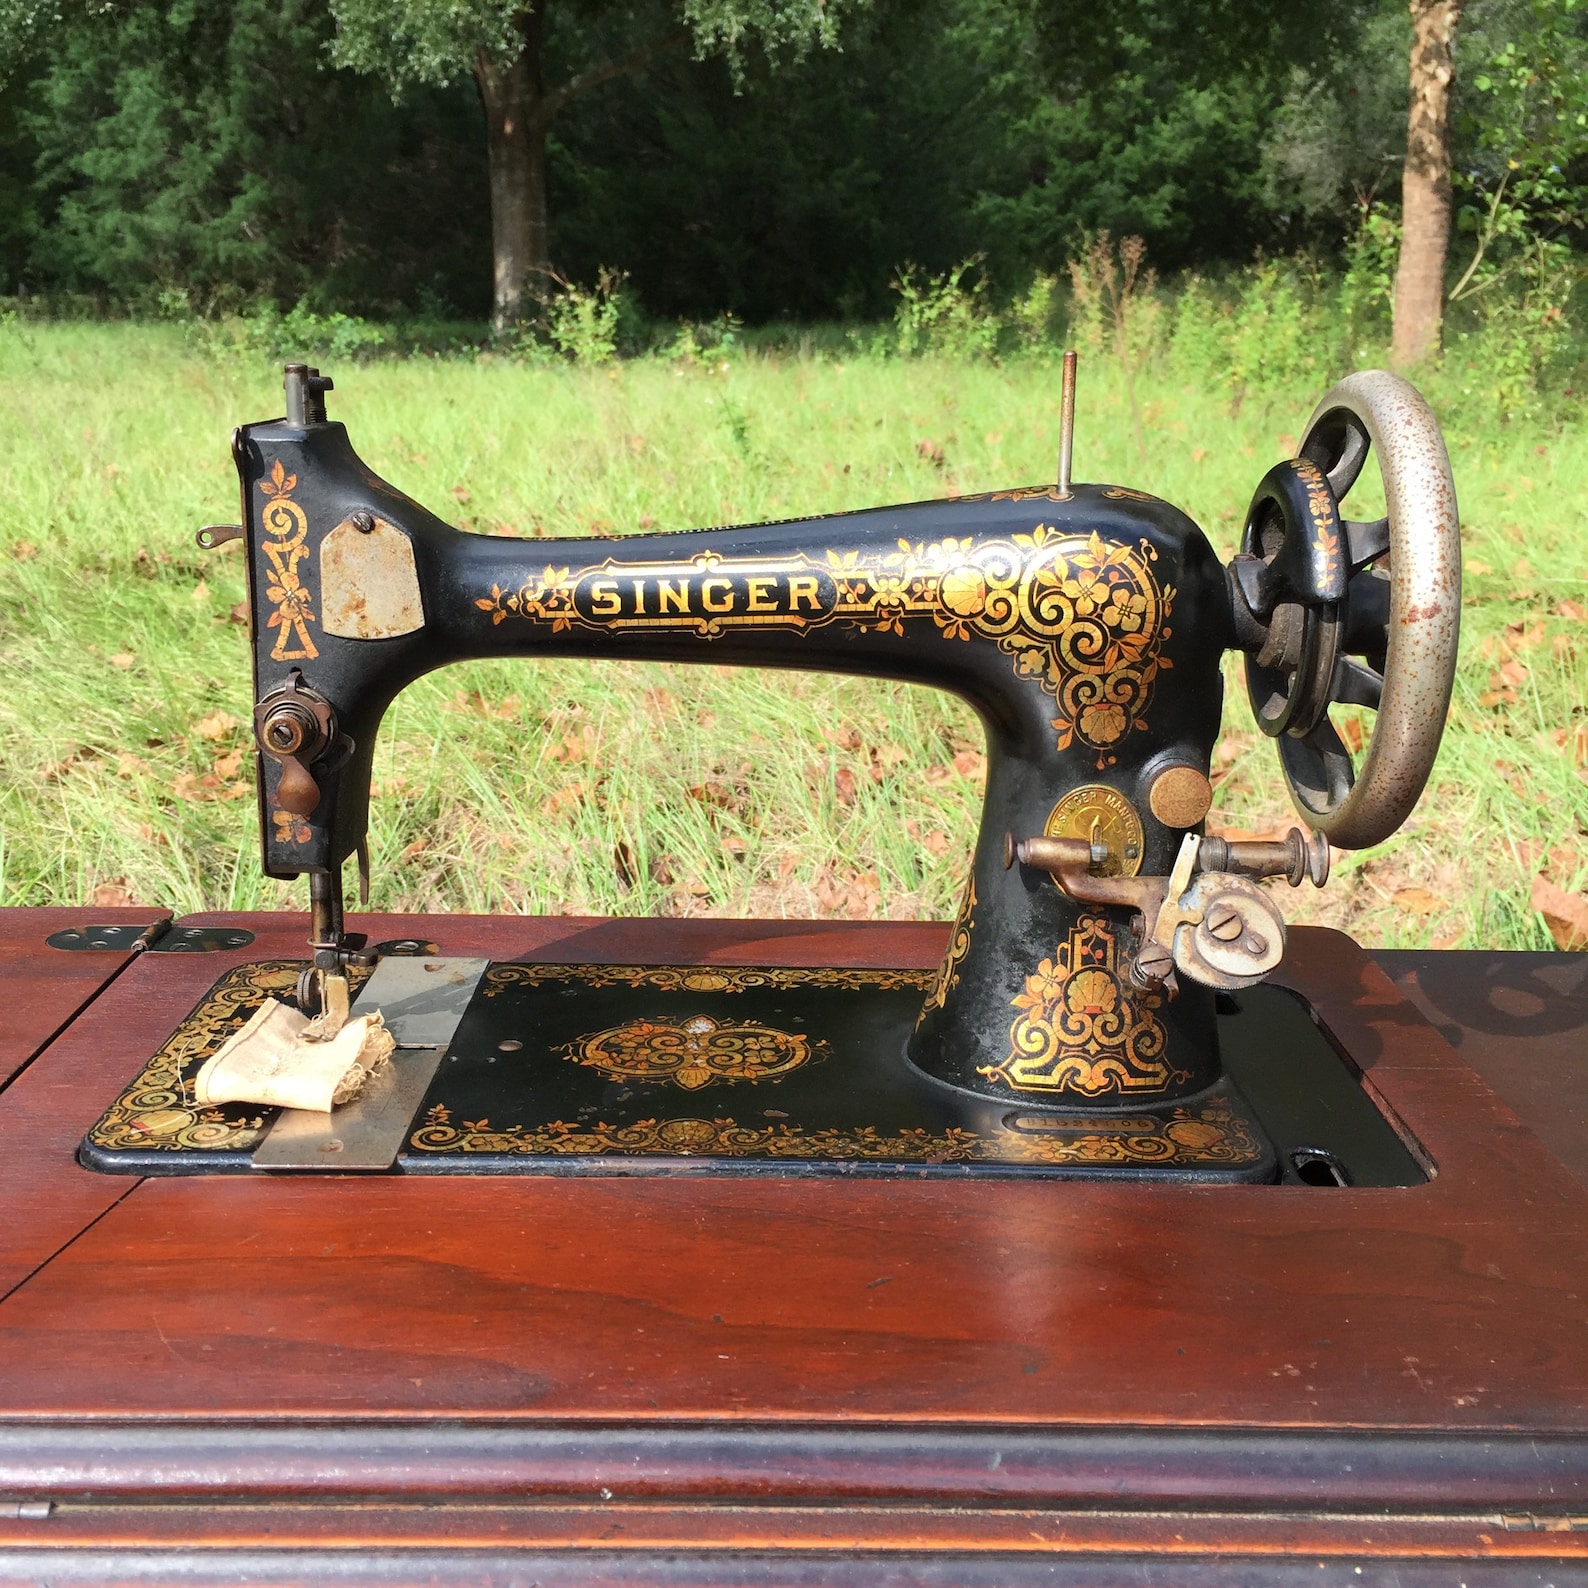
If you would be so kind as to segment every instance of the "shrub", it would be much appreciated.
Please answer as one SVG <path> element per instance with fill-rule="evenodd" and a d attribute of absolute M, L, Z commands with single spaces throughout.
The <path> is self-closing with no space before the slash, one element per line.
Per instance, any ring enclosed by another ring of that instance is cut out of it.
<path fill-rule="evenodd" d="M 604 266 L 599 269 L 596 284 L 586 288 L 560 277 L 554 277 L 557 290 L 546 299 L 543 314 L 544 333 L 556 351 L 580 365 L 598 365 L 610 362 L 617 354 L 620 324 L 624 314 L 623 289 L 627 274 Z"/>
<path fill-rule="evenodd" d="M 899 300 L 895 312 L 898 352 L 907 356 L 930 353 L 952 358 L 977 359 L 996 356 L 1001 325 L 987 302 L 987 279 L 981 268 L 984 256 L 977 253 L 940 275 L 924 275 L 914 264 L 900 268 L 892 284 Z M 966 279 L 974 271 L 976 278 L 968 285 Z"/>

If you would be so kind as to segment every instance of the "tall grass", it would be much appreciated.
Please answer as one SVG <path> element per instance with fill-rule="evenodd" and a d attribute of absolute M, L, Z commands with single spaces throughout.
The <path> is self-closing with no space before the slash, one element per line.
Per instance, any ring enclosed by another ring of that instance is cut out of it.
<path fill-rule="evenodd" d="M 196 526 L 237 517 L 229 428 L 280 411 L 279 370 L 258 353 L 202 351 L 180 327 L 11 323 L 0 325 L 8 432 L 0 463 L 0 903 L 138 900 L 179 909 L 302 907 L 301 889 L 260 877 L 247 749 L 249 694 L 241 557 L 194 546 Z M 980 725 L 958 700 L 922 689 L 810 675 L 567 661 L 458 665 L 415 684 L 389 713 L 377 756 L 372 842 L 376 905 L 386 908 L 913 917 L 950 915 L 973 841 L 982 768 Z M 475 354 L 339 364 L 333 409 L 372 468 L 464 528 L 526 536 L 577 536 L 817 513 L 1052 478 L 1058 421 L 1057 374 L 1045 357 L 891 357 L 851 335 L 810 350 L 729 348 L 582 367 Z M 1588 888 L 1588 633 L 1588 440 L 1539 406 L 1499 424 L 1469 393 L 1482 364 L 1452 362 L 1427 388 L 1447 427 L 1465 519 L 1467 602 L 1456 702 L 1430 792 L 1401 835 L 1369 855 L 1346 860 L 1326 893 L 1294 901 L 1304 916 L 1347 926 L 1367 942 L 1549 946 L 1527 894 L 1541 870 L 1566 889 Z M 1331 370 L 1300 356 L 1253 375 L 1218 323 L 1231 298 L 1205 286 L 1198 315 L 1167 314 L 1132 366 L 1105 354 L 1083 364 L 1076 475 L 1148 489 L 1186 508 L 1227 556 L 1255 482 L 1295 441 Z M 1263 832 L 1290 818 L 1273 749 L 1255 733 L 1234 668 L 1216 763 L 1219 813 L 1229 828 Z M 1138 449 L 1128 373 L 1149 445 Z"/>

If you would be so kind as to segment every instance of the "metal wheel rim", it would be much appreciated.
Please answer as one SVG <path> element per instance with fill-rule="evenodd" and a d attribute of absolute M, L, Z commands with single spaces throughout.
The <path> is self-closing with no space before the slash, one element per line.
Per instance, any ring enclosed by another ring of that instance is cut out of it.
<path fill-rule="evenodd" d="M 1288 757 L 1285 771 L 1298 806 L 1338 849 L 1359 849 L 1379 843 L 1396 831 L 1412 812 L 1432 770 L 1451 699 L 1459 637 L 1461 565 L 1459 516 L 1448 457 L 1436 419 L 1418 392 L 1404 379 L 1384 371 L 1363 371 L 1345 378 L 1321 400 L 1309 421 L 1299 453 L 1323 469 L 1339 499 L 1356 480 L 1370 452 L 1376 456 L 1384 486 L 1390 539 L 1391 609 L 1382 698 L 1361 768 L 1345 798 L 1326 803 L 1339 784 L 1335 777 L 1321 807 L 1304 797 Z"/>

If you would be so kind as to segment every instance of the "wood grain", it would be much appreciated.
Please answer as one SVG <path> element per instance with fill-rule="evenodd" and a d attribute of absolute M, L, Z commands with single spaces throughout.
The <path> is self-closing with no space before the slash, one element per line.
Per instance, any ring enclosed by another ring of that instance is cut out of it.
<path fill-rule="evenodd" d="M 143 907 L 102 909 L 50 908 L 0 911 L 0 1007 L 5 1013 L 0 1025 L 0 1090 L 109 981 L 124 967 L 130 955 L 116 951 L 65 952 L 47 947 L 44 939 L 56 931 L 88 924 L 150 923 L 164 912 Z"/>
<path fill-rule="evenodd" d="M 885 1183 L 639 1179 L 182 1179 L 145 1182 L 0 1307 L 0 1349 L 23 1366 L 0 1379 L 0 1410 L 11 1414 L 442 1415 L 576 1419 L 1172 1424 L 1579 1430 L 1588 1400 L 1588 1317 L 1576 1300 L 1588 1275 L 1588 1199 L 1347 938 L 1297 931 L 1291 979 L 1318 998 L 1440 1173 L 1417 1189 L 1187 1188 L 1037 1182 Z M 33 1140 L 34 1173 L 53 1172 L 113 1089 L 220 971 L 215 957 L 146 959 L 91 1008 L 41 1071 L 61 1100 L 51 1141 Z M 445 928 L 455 951 L 644 960 L 678 953 L 677 923 L 459 922 Z M 699 954 L 788 952 L 783 935 L 698 922 Z M 898 961 L 942 932 L 878 926 L 837 935 L 871 938 L 875 961 Z M 279 953 L 280 925 L 265 930 L 251 954 Z M 25 1110 L 29 1075 L 4 1120 Z"/>
<path fill-rule="evenodd" d="M 47 1524 L 0 1520 L 0 1563 L 55 1580 L 132 1579 L 146 1547 L 193 1580 L 264 1580 L 728 1582 L 957 1582 L 1283 1582 L 1292 1564 L 1313 1582 L 1376 1580 L 1356 1565 L 1440 1562 L 1474 1584 L 1541 1563 L 1562 1583 L 1588 1553 L 1588 1532 L 1561 1533 L 1588 1498 L 1588 1194 L 1357 946 L 1331 932 L 1296 930 L 1282 980 L 1309 999 L 1437 1174 L 1423 1187 L 1377 1190 L 989 1181 L 283 1177 L 128 1180 L 83 1171 L 71 1152 L 107 1100 L 232 962 L 301 952 L 302 917 L 210 917 L 260 934 L 243 955 L 142 956 L 0 1098 L 0 1270 L 13 1281 L 0 1317 L 0 1491 L 68 1500 Z M 426 935 L 449 953 L 594 962 L 935 964 L 944 926 L 385 917 L 358 923 L 378 938 Z"/>

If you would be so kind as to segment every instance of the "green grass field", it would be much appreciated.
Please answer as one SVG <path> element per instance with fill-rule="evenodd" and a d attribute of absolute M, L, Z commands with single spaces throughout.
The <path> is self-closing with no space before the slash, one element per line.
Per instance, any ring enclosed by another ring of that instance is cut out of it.
<path fill-rule="evenodd" d="M 0 324 L 7 432 L 0 473 L 0 904 L 145 902 L 178 909 L 303 907 L 303 890 L 259 875 L 246 722 L 251 704 L 239 549 L 201 553 L 193 530 L 238 514 L 229 429 L 280 412 L 279 369 L 261 360 L 201 357 L 178 328 Z M 958 700 L 909 686 L 706 667 L 519 663 L 460 666 L 422 680 L 390 712 L 377 759 L 373 903 L 381 908 L 633 914 L 949 916 L 976 827 L 982 766 L 980 725 Z M 1057 370 L 1051 362 L 973 363 L 790 353 L 741 355 L 715 366 L 650 359 L 588 370 L 481 357 L 395 359 L 337 368 L 333 410 L 376 471 L 462 527 L 513 535 L 575 536 L 815 513 L 1050 479 L 1057 436 Z M 1440 761 L 1417 815 L 1393 841 L 1363 857 L 1343 857 L 1325 894 L 1294 898 L 1297 917 L 1344 925 L 1366 943 L 1550 947 L 1550 931 L 1528 901 L 1535 876 L 1581 894 L 1588 883 L 1588 436 L 1559 427 L 1493 426 L 1459 417 L 1448 423 L 1468 556 L 1461 671 Z M 1319 389 L 1231 396 L 1147 370 L 1140 382 L 1148 444 L 1143 457 L 1114 367 L 1083 364 L 1076 476 L 1148 489 L 1186 508 L 1227 556 L 1257 479 L 1290 453 Z M 1272 747 L 1257 734 L 1232 668 L 1215 803 L 1227 827 L 1265 832 L 1291 816 Z M 1437 411 L 1482 414 L 1448 371 L 1427 387 Z"/>

